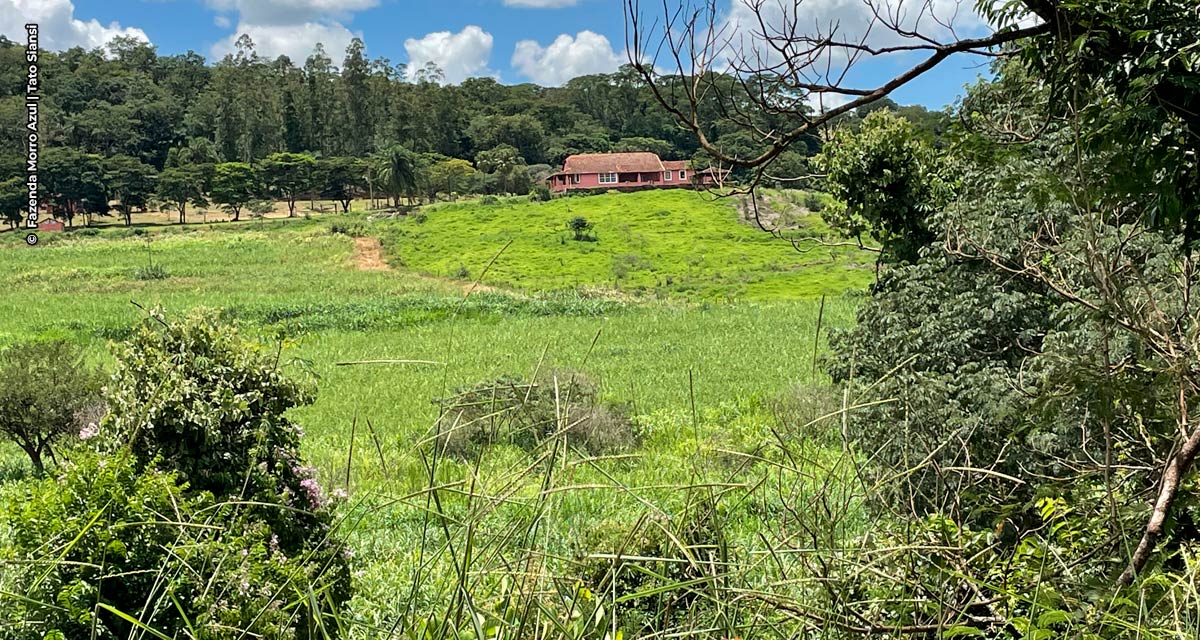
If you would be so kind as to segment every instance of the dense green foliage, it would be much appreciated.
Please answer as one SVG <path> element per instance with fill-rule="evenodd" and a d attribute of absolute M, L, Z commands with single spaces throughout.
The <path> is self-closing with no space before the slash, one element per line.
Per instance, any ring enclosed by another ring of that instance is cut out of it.
<path fill-rule="evenodd" d="M 569 154 L 631 150 L 656 152 L 666 159 L 704 159 L 694 138 L 674 125 L 632 68 L 571 79 L 564 87 L 505 86 L 490 78 L 470 78 L 458 85 L 443 85 L 436 69 L 413 70 L 385 59 L 366 60 L 363 42 L 354 39 L 338 66 L 318 43 L 306 61 L 259 57 L 249 37 L 242 35 L 235 52 L 211 63 L 195 53 L 160 57 L 151 44 L 119 37 L 104 49 L 43 52 L 39 63 L 45 89 L 40 121 L 41 167 L 47 201 L 57 205 L 56 214 L 70 221 L 77 215 L 107 214 L 109 201 L 120 201 L 122 215 L 141 207 L 153 187 L 147 174 L 171 167 L 211 173 L 218 163 L 244 163 L 257 170 L 255 200 L 271 195 L 287 201 L 290 214 L 300 193 L 344 201 L 378 193 L 394 198 L 472 193 L 527 193 Z M 22 173 L 24 112 L 15 69 L 23 68 L 23 47 L 0 39 L 0 120 L 0 183 Z M 729 149 L 747 144 L 734 119 L 721 115 L 737 111 L 727 90 L 706 97 L 709 135 Z M 229 166 L 199 183 L 214 202 L 230 207 L 236 217 L 248 200 L 230 189 Z M 947 116 L 908 106 L 903 113 L 936 140 Z M 821 148 L 814 135 L 786 155 L 794 174 L 805 173 L 805 158 Z M 172 203 L 187 202 L 177 185 L 159 193 Z M 735 76 L 720 77 L 726 90 L 739 85 Z"/>
<path fill-rule="evenodd" d="M 297 429 L 282 414 L 304 396 L 300 387 L 284 378 L 270 355 L 204 314 L 168 324 L 161 314 L 152 314 L 118 356 L 118 368 L 104 395 L 109 413 L 84 436 L 87 449 L 61 464 L 58 477 L 7 487 L 5 562 L 20 569 L 0 581 L 0 588 L 16 590 L 22 597 L 0 599 L 0 616 L 8 623 L 0 633 L 16 638 L 40 638 L 49 633 L 68 639 L 123 636 L 140 629 L 167 636 L 185 632 L 197 637 L 223 638 L 251 632 L 282 638 L 334 637 L 338 611 L 351 595 L 345 550 L 332 536 L 333 514 L 311 467 L 303 465 Z"/>
<path fill-rule="evenodd" d="M 899 234 L 917 260 L 887 268 L 859 312 L 857 327 L 834 335 L 829 370 L 862 408 L 853 412 L 845 431 L 871 459 L 866 475 L 884 490 L 868 496 L 877 512 L 904 523 L 904 531 L 866 545 L 890 548 L 942 541 L 945 550 L 918 552 L 927 568 L 895 568 L 883 592 L 847 573 L 829 604 L 850 603 L 864 588 L 878 601 L 919 602 L 935 593 L 961 593 L 929 608 L 906 606 L 872 612 L 880 626 L 953 625 L 992 637 L 1178 637 L 1195 632 L 1197 592 L 1187 584 L 1195 570 L 1196 512 L 1193 465 L 1200 432 L 1195 420 L 1200 383 L 1194 292 L 1200 281 L 1195 261 L 1195 153 L 1200 135 L 1193 111 L 1197 59 L 1185 47 L 1167 54 L 1162 45 L 1200 28 L 1200 15 L 1188 3 L 1026 3 L 1051 12 L 1058 31 L 1021 45 L 964 99 L 947 161 L 954 171 L 953 196 L 917 210 L 908 205 L 923 198 L 889 198 L 888 204 L 925 214 Z M 844 164 L 857 170 L 871 154 L 888 160 L 875 179 L 911 176 L 921 189 L 936 189 L 945 176 L 923 174 L 884 132 L 866 125 L 846 139 Z M 849 212 L 878 210 L 872 194 L 858 189 L 867 176 L 837 167 L 839 151 L 828 153 Z"/>
<path fill-rule="evenodd" d="M 846 127 L 838 130 L 814 164 L 824 172 L 829 192 L 840 206 L 821 215 L 841 233 L 862 243 L 864 233 L 882 246 L 884 260 L 899 262 L 916 262 L 920 249 L 934 240 L 927 218 L 945 204 L 951 191 L 944 162 L 927 143 L 917 138 L 914 127 L 907 121 L 887 110 L 877 110 L 868 115 L 857 129 Z"/>
<path fill-rule="evenodd" d="M 38 474 L 45 472 L 45 458 L 55 458 L 54 449 L 60 441 L 91 433 L 103 412 L 99 397 L 101 373 L 86 362 L 84 352 L 79 345 L 65 339 L 52 339 L 43 341 L 21 342 L 10 345 L 0 352 L 0 436 L 16 444 L 30 459 Z"/>

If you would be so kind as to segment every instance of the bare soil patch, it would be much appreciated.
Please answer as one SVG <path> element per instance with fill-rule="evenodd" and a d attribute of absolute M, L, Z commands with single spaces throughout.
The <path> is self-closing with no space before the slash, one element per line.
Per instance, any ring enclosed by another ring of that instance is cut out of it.
<path fill-rule="evenodd" d="M 358 270 L 379 271 L 389 270 L 390 266 L 382 259 L 381 243 L 376 237 L 356 237 L 352 261 Z"/>

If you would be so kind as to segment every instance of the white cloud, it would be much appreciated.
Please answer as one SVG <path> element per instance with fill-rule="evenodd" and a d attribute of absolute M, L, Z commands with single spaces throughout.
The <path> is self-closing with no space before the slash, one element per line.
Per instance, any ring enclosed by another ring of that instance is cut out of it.
<path fill-rule="evenodd" d="M 446 31 L 430 33 L 419 39 L 411 38 L 405 40 L 404 46 L 409 58 L 409 77 L 414 77 L 427 63 L 432 62 L 443 72 L 445 81 L 451 84 L 456 84 L 469 77 L 480 75 L 491 75 L 487 68 L 493 45 L 493 36 L 476 25 L 469 25 L 456 34 Z"/>
<path fill-rule="evenodd" d="M 528 8 L 560 8 L 577 5 L 578 0 L 502 0 L 505 6 Z"/>
<path fill-rule="evenodd" d="M 780 44 L 793 34 L 809 36 L 832 36 L 837 41 L 863 44 L 875 48 L 905 44 L 925 44 L 924 41 L 903 36 L 892 25 L 935 39 L 948 40 L 958 37 L 978 36 L 988 26 L 973 8 L 974 0 L 808 0 L 799 3 L 751 0 L 731 0 L 730 8 L 723 23 L 719 26 L 732 45 L 735 66 L 755 68 L 777 63 L 781 54 L 766 42 Z M 831 72 L 836 75 L 845 65 L 849 51 L 844 49 L 830 49 L 812 63 L 813 73 L 824 72 L 826 64 L 832 64 Z M 800 52 L 809 49 L 811 44 L 793 44 L 793 58 L 801 58 Z"/>
<path fill-rule="evenodd" d="M 296 65 L 302 65 L 312 52 L 317 43 L 321 43 L 336 65 L 340 60 L 340 53 L 344 51 L 356 34 L 339 23 L 306 22 L 302 24 L 264 25 L 240 23 L 234 32 L 214 45 L 211 52 L 215 60 L 235 51 L 235 43 L 242 34 L 248 34 L 255 45 L 255 49 L 260 56 L 274 58 L 280 55 L 287 55 Z"/>
<path fill-rule="evenodd" d="M 19 43 L 24 43 L 26 38 L 25 23 L 35 23 L 39 25 L 39 44 L 42 49 L 61 50 L 79 46 L 89 49 L 102 46 L 116 36 L 130 37 L 149 42 L 149 38 L 141 29 L 121 26 L 115 21 L 106 26 L 94 19 L 85 22 L 74 17 L 75 8 L 71 0 L 0 0 L 0 33 Z"/>
<path fill-rule="evenodd" d="M 316 22 L 323 18 L 346 19 L 354 12 L 372 8 L 379 4 L 379 0 L 208 0 L 209 6 L 221 11 L 238 11 L 242 24 L 265 25 L 295 25 Z"/>
<path fill-rule="evenodd" d="M 545 86 L 558 86 L 573 78 L 583 75 L 612 72 L 626 61 L 626 57 L 614 51 L 610 41 L 603 35 L 585 30 L 572 37 L 566 34 L 558 36 L 552 43 L 545 47 L 532 40 L 524 40 L 517 43 L 510 63 L 515 69 L 538 84 Z"/>
<path fill-rule="evenodd" d="M 836 93 L 812 93 L 805 97 L 805 103 L 816 113 L 823 113 L 851 102 L 854 97 Z"/>
<path fill-rule="evenodd" d="M 357 34 L 350 31 L 345 25 L 354 12 L 373 8 L 379 4 L 379 0 L 207 0 L 207 4 L 218 11 L 238 12 L 238 23 L 234 31 L 212 46 L 211 54 L 216 59 L 234 51 L 237 39 L 244 33 L 250 36 L 259 55 L 270 58 L 286 54 L 295 64 L 302 64 L 312 52 L 316 44 L 321 43 L 330 57 L 337 61 L 350 42 Z M 218 27 L 228 28 L 231 22 L 228 18 L 218 15 L 214 20 Z"/>

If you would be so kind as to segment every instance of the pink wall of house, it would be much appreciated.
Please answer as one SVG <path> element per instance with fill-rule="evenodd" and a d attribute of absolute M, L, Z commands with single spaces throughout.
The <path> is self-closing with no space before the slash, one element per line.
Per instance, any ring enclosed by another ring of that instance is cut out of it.
<path fill-rule="evenodd" d="M 572 182 L 572 174 L 558 174 L 551 178 L 550 187 L 552 191 L 563 191 L 571 189 L 585 189 L 635 187 L 668 184 L 687 184 L 690 180 L 683 181 L 675 180 L 668 182 L 664 181 L 662 174 L 655 172 L 644 172 L 640 173 L 619 173 L 617 182 L 600 183 L 600 173 L 578 173 L 578 183 Z"/>
<path fill-rule="evenodd" d="M 710 173 L 693 171 L 689 162 L 680 160 L 660 161 L 656 155 L 645 152 L 608 154 L 585 154 L 568 157 L 564 163 L 563 170 L 551 176 L 548 181 L 550 189 L 557 192 L 579 189 L 587 190 L 594 189 L 644 187 L 679 187 L 714 184 L 715 180 Z M 616 173 L 616 180 L 601 181 L 602 172 L 621 169 L 636 169 Z"/>

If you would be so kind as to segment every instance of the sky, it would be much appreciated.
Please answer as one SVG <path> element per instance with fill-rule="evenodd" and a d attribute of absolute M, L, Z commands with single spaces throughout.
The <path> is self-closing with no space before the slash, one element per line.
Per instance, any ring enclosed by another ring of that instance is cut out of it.
<path fill-rule="evenodd" d="M 456 83 L 467 77 L 493 77 L 504 83 L 532 82 L 555 87 L 578 75 L 610 72 L 627 61 L 623 0 L 0 0 L 0 34 L 23 43 L 25 22 L 39 23 L 43 49 L 61 50 L 73 46 L 97 47 L 118 34 L 149 40 L 164 55 L 194 51 L 213 61 L 230 51 L 239 34 L 249 33 L 260 54 L 272 57 L 284 53 L 300 64 L 320 41 L 337 66 L 353 36 L 364 39 L 369 59 L 381 56 L 417 67 L 431 61 L 443 69 L 447 82 Z M 986 72 L 984 59 L 958 55 L 892 96 L 897 102 L 939 108 L 953 102 L 967 84 Z M 805 0 L 801 23 L 836 22 L 851 36 L 869 22 L 862 0 Z M 857 66 L 854 77 L 857 84 L 869 87 L 884 81 L 918 61 L 908 54 Z M 960 35 L 974 35 L 986 25 L 968 9 L 975 0 L 930 0 L 943 19 L 953 15 Z M 744 0 L 717 0 L 720 23 L 737 27 L 750 22 Z M 645 13 L 652 19 L 662 15 L 661 0 L 644 0 Z M 903 7 L 925 0 L 880 0 Z M 883 45 L 886 38 L 877 29 L 868 35 Z M 684 0 L 667 0 L 667 5 L 676 6 Z M 939 27 L 927 19 L 921 25 Z"/>

